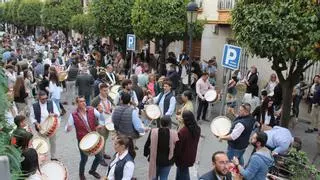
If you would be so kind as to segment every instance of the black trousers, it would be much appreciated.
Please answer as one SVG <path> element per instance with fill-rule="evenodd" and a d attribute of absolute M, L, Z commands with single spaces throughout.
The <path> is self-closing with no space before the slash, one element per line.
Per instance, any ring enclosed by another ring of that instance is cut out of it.
<path fill-rule="evenodd" d="M 208 102 L 205 100 L 203 100 L 198 97 L 198 103 L 199 101 L 197 112 L 197 120 L 200 120 L 201 112 L 202 114 L 202 120 L 205 120 L 206 119 L 206 115 L 208 107 Z"/>

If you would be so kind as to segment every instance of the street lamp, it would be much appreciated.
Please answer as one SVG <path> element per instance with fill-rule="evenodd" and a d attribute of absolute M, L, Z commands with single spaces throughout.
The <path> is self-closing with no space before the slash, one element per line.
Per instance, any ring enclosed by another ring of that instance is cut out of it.
<path fill-rule="evenodd" d="M 197 20 L 198 8 L 198 4 L 193 1 L 192 1 L 188 3 L 187 8 L 187 17 L 189 37 L 189 46 L 188 50 L 189 62 L 188 82 L 189 88 L 191 87 L 191 63 L 192 45 L 192 41 L 193 25 L 196 21 Z"/>

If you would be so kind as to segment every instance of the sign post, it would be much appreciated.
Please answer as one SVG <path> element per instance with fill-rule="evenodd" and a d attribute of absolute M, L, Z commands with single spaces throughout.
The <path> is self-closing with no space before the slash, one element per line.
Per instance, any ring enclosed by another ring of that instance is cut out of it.
<path fill-rule="evenodd" d="M 232 70 L 236 70 L 239 69 L 241 54 L 242 49 L 240 47 L 227 44 L 225 44 L 224 47 L 222 61 L 222 65 L 226 70 L 226 71 L 225 75 L 229 77 L 227 78 L 226 79 L 225 86 L 223 93 L 223 102 L 220 111 L 220 115 L 224 114 L 225 110 L 224 108 L 225 108 L 227 94 L 228 84 L 231 77 Z"/>
<path fill-rule="evenodd" d="M 131 66 L 130 75 L 133 74 L 133 52 L 135 51 L 136 43 L 136 36 L 133 34 L 127 34 L 127 51 L 131 51 Z"/>

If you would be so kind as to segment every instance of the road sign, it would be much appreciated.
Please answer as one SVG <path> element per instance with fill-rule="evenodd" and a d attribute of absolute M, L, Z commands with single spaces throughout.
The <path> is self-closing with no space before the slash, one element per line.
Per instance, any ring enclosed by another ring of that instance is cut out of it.
<path fill-rule="evenodd" d="M 127 34 L 127 50 L 130 50 L 135 51 L 136 43 L 136 36 L 133 34 Z"/>
<path fill-rule="evenodd" d="M 242 49 L 240 47 L 227 44 L 225 44 L 224 47 L 222 62 L 222 66 L 229 69 L 234 70 L 235 70 L 239 69 L 239 65 L 241 56 L 241 53 Z"/>

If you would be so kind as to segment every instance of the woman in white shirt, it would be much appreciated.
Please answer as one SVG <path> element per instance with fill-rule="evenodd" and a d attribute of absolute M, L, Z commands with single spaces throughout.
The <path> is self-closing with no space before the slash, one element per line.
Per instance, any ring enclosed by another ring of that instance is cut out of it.
<path fill-rule="evenodd" d="M 130 180 L 132 179 L 135 165 L 134 164 L 134 159 L 136 155 L 134 148 L 133 142 L 131 138 L 124 135 L 121 135 L 117 136 L 114 142 L 114 148 L 116 152 L 116 153 L 113 159 L 109 165 L 108 170 L 105 177 L 102 179 L 115 180 Z"/>
<path fill-rule="evenodd" d="M 265 90 L 267 90 L 268 94 L 272 95 L 274 93 L 274 89 L 278 83 L 277 78 L 277 76 L 274 72 L 272 75 L 271 73 L 270 79 L 266 86 L 265 85 Z"/>
<path fill-rule="evenodd" d="M 61 94 L 63 90 L 60 83 L 58 79 L 57 73 L 55 72 L 50 72 L 49 77 L 49 85 L 48 92 L 50 93 L 50 97 L 53 102 L 55 103 L 59 110 L 60 112 L 60 104 Z"/>

